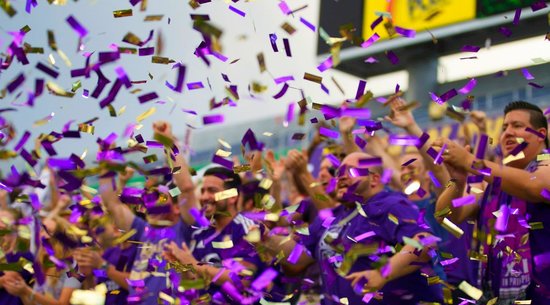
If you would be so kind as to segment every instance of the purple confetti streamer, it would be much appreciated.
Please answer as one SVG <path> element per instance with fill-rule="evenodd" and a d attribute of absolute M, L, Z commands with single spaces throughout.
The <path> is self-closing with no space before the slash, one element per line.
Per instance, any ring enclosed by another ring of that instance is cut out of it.
<path fill-rule="evenodd" d="M 533 87 L 539 89 L 543 88 L 544 86 L 538 84 L 533 82 L 529 82 L 528 84 Z"/>
<path fill-rule="evenodd" d="M 414 146 L 418 145 L 420 139 L 415 136 L 409 135 L 397 135 L 393 134 L 391 135 L 390 135 L 388 140 L 389 144 L 393 145 L 404 146 Z"/>
<path fill-rule="evenodd" d="M 378 166 L 382 165 L 382 158 L 378 157 L 375 157 L 371 158 L 364 158 L 359 160 L 359 166 Z"/>
<path fill-rule="evenodd" d="M 440 100 L 443 102 L 446 102 L 451 99 L 457 95 L 457 93 L 456 89 L 453 88 L 448 91 L 444 93 L 440 96 Z"/>
<path fill-rule="evenodd" d="M 269 286 L 277 276 L 279 274 L 272 268 L 268 268 L 252 282 L 251 287 L 255 292 L 261 291 L 265 288 Z"/>
<path fill-rule="evenodd" d="M 206 125 L 210 124 L 223 123 L 224 121 L 224 116 L 221 114 L 218 114 L 214 115 L 207 115 L 203 116 L 203 124 Z"/>
<path fill-rule="evenodd" d="M 229 9 L 242 17 L 245 17 L 246 15 L 247 14 L 243 11 L 242 11 L 231 5 L 229 5 Z"/>
<path fill-rule="evenodd" d="M 150 93 L 144 94 L 138 97 L 140 104 L 142 104 L 158 98 L 159 97 L 156 92 L 152 92 Z"/>
<path fill-rule="evenodd" d="M 294 77 L 290 75 L 288 76 L 284 76 L 274 79 L 275 83 L 277 84 L 284 83 L 289 81 L 293 81 L 294 79 Z"/>
<path fill-rule="evenodd" d="M 339 136 L 339 132 L 335 131 L 332 130 L 324 127 L 320 127 L 319 132 L 320 134 L 329 138 L 337 139 Z"/>
<path fill-rule="evenodd" d="M 371 116 L 371 110 L 368 108 L 352 108 L 350 109 L 345 109 L 341 111 L 341 116 L 347 116 L 356 118 L 361 119 L 369 119 Z"/>
<path fill-rule="evenodd" d="M 380 36 L 376 33 L 374 33 L 374 34 L 361 44 L 362 49 L 363 48 L 367 48 L 373 44 L 378 40 L 380 39 Z"/>
<path fill-rule="evenodd" d="M 148 56 L 153 55 L 155 51 L 155 47 L 148 47 L 144 48 L 140 48 L 138 51 L 139 56 Z"/>
<path fill-rule="evenodd" d="M 291 11 L 288 6 L 286 2 L 285 1 L 281 1 L 280 3 L 279 1 L 279 7 L 281 10 L 285 15 L 289 15 L 291 12 Z"/>
<path fill-rule="evenodd" d="M 546 1 L 540 1 L 533 3 L 531 6 L 532 11 L 535 12 L 542 9 L 546 8 L 547 6 L 545 2 Z"/>
<path fill-rule="evenodd" d="M 484 159 L 485 157 L 486 148 L 488 143 L 488 135 L 484 134 L 481 134 L 479 142 L 477 149 L 476 156 L 477 159 Z"/>
<path fill-rule="evenodd" d="M 403 36 L 410 38 L 414 38 L 416 34 L 416 31 L 411 29 L 407 29 L 396 26 L 395 28 L 394 26 L 396 33 L 397 33 Z"/>
<path fill-rule="evenodd" d="M 296 264 L 298 261 L 301 255 L 304 250 L 304 247 L 300 244 L 296 244 L 296 248 L 295 246 L 287 259 L 288 262 L 292 264 Z"/>
<path fill-rule="evenodd" d="M 378 24 L 380 24 L 383 20 L 383 16 L 379 16 L 377 19 L 372 22 L 370 26 L 371 30 L 374 30 Z"/>
<path fill-rule="evenodd" d="M 290 86 L 286 83 L 284 83 L 283 87 L 281 89 L 277 94 L 273 96 L 273 98 L 278 99 L 285 95 L 285 94 L 287 91 L 289 87 Z"/>
<path fill-rule="evenodd" d="M 364 149 L 367 144 L 367 142 L 360 137 L 356 135 L 355 136 L 354 140 L 356 145 L 362 150 L 364 150 Z"/>
<path fill-rule="evenodd" d="M 545 139 L 546 137 L 545 135 L 529 127 L 525 128 L 525 131 L 529 132 L 533 134 L 542 139 Z"/>
<path fill-rule="evenodd" d="M 273 34 L 269 34 L 269 37 L 272 48 L 274 52 L 278 52 L 278 48 L 276 43 L 277 41 L 277 37 L 275 33 L 271 33 Z"/>
<path fill-rule="evenodd" d="M 287 112 L 286 114 L 286 118 L 284 122 L 284 125 L 287 126 L 292 122 L 294 117 L 294 113 L 295 103 L 290 103 L 288 106 Z"/>
<path fill-rule="evenodd" d="M 20 73 L 14 80 L 10 82 L 6 88 L 7 90 L 10 94 L 12 93 L 20 87 L 25 80 L 25 77 L 23 73 Z"/>
<path fill-rule="evenodd" d="M 527 142 L 523 142 L 514 147 L 514 149 L 509 153 L 514 156 L 515 156 L 525 149 L 528 145 L 528 143 Z"/>
<path fill-rule="evenodd" d="M 453 207 L 458 207 L 472 204 L 476 202 L 476 196 L 472 194 L 460 198 L 454 199 L 452 201 Z"/>
<path fill-rule="evenodd" d="M 88 33 L 87 29 L 85 28 L 71 15 L 66 20 L 73 29 L 74 30 L 78 33 L 81 38 L 85 37 Z"/>
<path fill-rule="evenodd" d="M 31 133 L 27 131 L 26 130 L 18 143 L 14 148 L 14 151 L 19 151 L 26 143 L 31 135 Z"/>
<path fill-rule="evenodd" d="M 372 63 L 370 64 L 374 63 L 376 63 L 379 61 L 375 58 L 373 57 L 369 57 L 363 62 L 368 63 Z"/>
<path fill-rule="evenodd" d="M 472 91 L 473 89 L 477 84 L 477 80 L 475 78 L 471 78 L 465 86 L 458 90 L 459 93 L 465 95 Z"/>
<path fill-rule="evenodd" d="M 461 49 L 462 52 L 474 52 L 474 53 L 479 51 L 481 48 L 477 46 L 469 45 L 464 45 Z"/>
<path fill-rule="evenodd" d="M 401 167 L 404 167 L 409 165 L 418 159 L 414 158 L 411 158 L 411 159 L 402 164 Z"/>
<path fill-rule="evenodd" d="M 310 29 L 311 31 L 316 32 L 316 26 L 312 24 L 308 21 L 302 17 L 300 17 L 300 21 Z"/>
<path fill-rule="evenodd" d="M 361 98 L 364 94 L 365 89 L 366 85 L 367 82 L 364 80 L 359 80 L 358 89 L 357 87 L 356 95 L 355 99 L 357 100 Z"/>
<path fill-rule="evenodd" d="M 439 188 L 442 186 L 441 184 L 435 175 L 432 171 L 428 171 L 428 174 L 434 186 L 434 187 Z"/>
<path fill-rule="evenodd" d="M 386 52 L 386 56 L 390 62 L 394 65 L 397 65 L 399 63 L 399 59 L 396 54 L 392 51 L 391 50 Z"/>
<path fill-rule="evenodd" d="M 291 57 L 292 56 L 290 47 L 289 40 L 287 38 L 283 38 L 283 42 L 285 50 L 286 55 L 287 57 Z"/>
<path fill-rule="evenodd" d="M 499 28 L 499 32 L 506 37 L 510 37 L 512 35 L 512 31 L 506 27 L 503 26 Z"/>
<path fill-rule="evenodd" d="M 527 68 L 522 68 L 521 70 L 524 76 L 527 80 L 531 80 L 535 79 L 535 76 L 534 78 L 530 72 L 529 72 Z"/>
<path fill-rule="evenodd" d="M 183 91 L 183 87 L 185 76 L 186 71 L 186 67 L 183 65 L 179 65 L 178 68 L 178 73 L 177 77 L 176 84 L 172 90 L 180 93 Z M 168 82 L 165 83 L 168 85 Z"/>
<path fill-rule="evenodd" d="M 200 89 L 204 88 L 204 86 L 202 82 L 194 82 L 192 83 L 187 83 L 187 86 L 188 90 L 193 90 Z"/>
<path fill-rule="evenodd" d="M 513 25 L 518 25 L 519 23 L 522 9 L 521 8 L 517 8 L 515 12 L 513 21 Z"/>
<path fill-rule="evenodd" d="M 57 78 L 59 74 L 58 72 L 45 65 L 40 62 L 38 62 L 36 66 L 37 69 L 49 75 L 54 78 Z"/>
<path fill-rule="evenodd" d="M 332 56 L 330 56 L 322 62 L 317 68 L 320 72 L 323 72 L 331 68 L 332 68 L 333 64 Z"/>

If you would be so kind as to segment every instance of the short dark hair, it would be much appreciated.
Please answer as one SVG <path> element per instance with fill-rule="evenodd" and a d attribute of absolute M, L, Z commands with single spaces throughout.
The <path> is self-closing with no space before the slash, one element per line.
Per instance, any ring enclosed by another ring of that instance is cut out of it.
<path fill-rule="evenodd" d="M 536 129 L 543 128 L 547 131 L 545 139 L 545 145 L 547 149 L 549 147 L 548 132 L 548 123 L 546 118 L 542 110 L 537 106 L 528 102 L 519 100 L 521 101 L 515 101 L 510 103 L 505 107 L 504 111 L 504 115 L 505 115 L 512 111 L 517 110 L 523 110 L 528 112 L 530 116 L 530 124 Z"/>
<path fill-rule="evenodd" d="M 213 167 L 206 170 L 203 177 L 210 176 L 216 176 L 224 181 L 224 187 L 227 191 L 227 189 L 235 188 L 240 191 L 241 181 L 240 176 L 233 171 L 227 168 L 223 167 Z"/>

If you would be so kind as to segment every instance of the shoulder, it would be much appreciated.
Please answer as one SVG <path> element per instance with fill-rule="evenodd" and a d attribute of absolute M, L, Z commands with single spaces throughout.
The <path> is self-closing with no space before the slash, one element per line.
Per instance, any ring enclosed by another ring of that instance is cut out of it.
<path fill-rule="evenodd" d="M 255 223 L 252 219 L 248 218 L 243 215 L 239 213 L 233 220 L 233 223 L 237 229 L 242 230 L 243 234 L 248 234 L 249 231 L 251 226 L 255 225 Z"/>

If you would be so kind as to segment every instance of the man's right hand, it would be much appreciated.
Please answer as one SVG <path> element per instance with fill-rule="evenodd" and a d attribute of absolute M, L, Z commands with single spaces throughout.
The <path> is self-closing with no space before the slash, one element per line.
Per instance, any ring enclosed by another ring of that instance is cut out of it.
<path fill-rule="evenodd" d="M 287 157 L 285 161 L 285 168 L 289 171 L 294 173 L 307 172 L 307 167 L 308 161 L 306 156 L 301 152 L 297 150 L 293 149 L 288 152 Z"/>

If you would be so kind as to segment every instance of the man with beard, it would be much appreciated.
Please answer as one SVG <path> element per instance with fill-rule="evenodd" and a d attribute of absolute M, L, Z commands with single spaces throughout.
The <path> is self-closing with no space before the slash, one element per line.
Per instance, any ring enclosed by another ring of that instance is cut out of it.
<path fill-rule="evenodd" d="M 448 209 L 452 212 L 447 216 L 452 222 L 460 223 L 468 219 L 476 219 L 480 233 L 480 258 L 486 257 L 480 269 L 481 287 L 484 291 L 486 300 L 498 297 L 498 304 L 513 304 L 515 300 L 530 299 L 533 305 L 550 304 L 550 271 L 549 267 L 550 245 L 550 226 L 546 225 L 550 219 L 550 173 L 549 162 L 545 150 L 548 146 L 548 124 L 543 112 L 539 107 L 524 101 L 516 101 L 505 106 L 502 133 L 499 141 L 503 154 L 503 164 L 482 160 L 485 148 L 483 144 L 478 145 L 476 156 L 465 148 L 447 139 L 440 139 L 434 142 L 434 148 L 439 151 L 445 146 L 442 156 L 454 181 L 440 197 L 437 203 L 437 211 Z M 465 195 L 475 198 L 475 202 L 470 204 L 452 204 Z M 484 180 L 483 184 L 466 184 L 476 180 Z M 545 224 L 540 228 L 529 226 L 537 223 Z M 469 195 L 466 190 L 479 190 Z M 470 178 L 467 174 L 476 175 Z"/>
<path fill-rule="evenodd" d="M 254 274 L 260 264 L 260 259 L 253 245 L 248 242 L 250 228 L 254 227 L 254 222 L 239 213 L 237 209 L 237 205 L 241 181 L 239 175 L 224 167 L 216 167 L 208 169 L 204 174 L 202 186 L 200 192 L 200 202 L 206 218 L 212 219 L 211 223 L 194 230 L 188 248 L 184 242 L 180 245 L 173 242 L 167 246 L 165 255 L 169 260 L 176 261 L 193 269 L 185 275 L 190 279 L 207 282 L 211 282 L 209 286 L 192 294 L 188 294 L 187 298 L 191 301 L 198 299 L 212 303 L 222 303 L 239 304 L 239 297 L 245 297 L 244 290 L 250 276 Z M 242 295 L 236 297 L 235 292 Z"/>
<path fill-rule="evenodd" d="M 324 296 L 324 304 L 361 304 L 363 300 L 375 304 L 417 304 L 422 301 L 429 302 L 441 301 L 441 285 L 429 285 L 426 277 L 422 276 L 420 270 L 433 274 L 430 261 L 435 241 L 429 230 L 420 227 L 416 222 L 418 215 L 411 202 L 402 194 L 385 190 L 381 178 L 382 168 L 378 166 L 365 167 L 373 157 L 364 153 L 355 152 L 346 157 L 338 170 L 337 199 L 342 204 L 331 210 L 323 210 L 319 216 L 309 227 L 309 235 L 303 235 L 299 243 L 291 238 L 264 233 L 264 244 L 271 253 L 276 254 L 282 251 L 286 256 L 281 262 L 288 273 L 299 274 L 316 261 L 321 265 Z M 393 247 L 402 247 L 398 251 Z"/>

